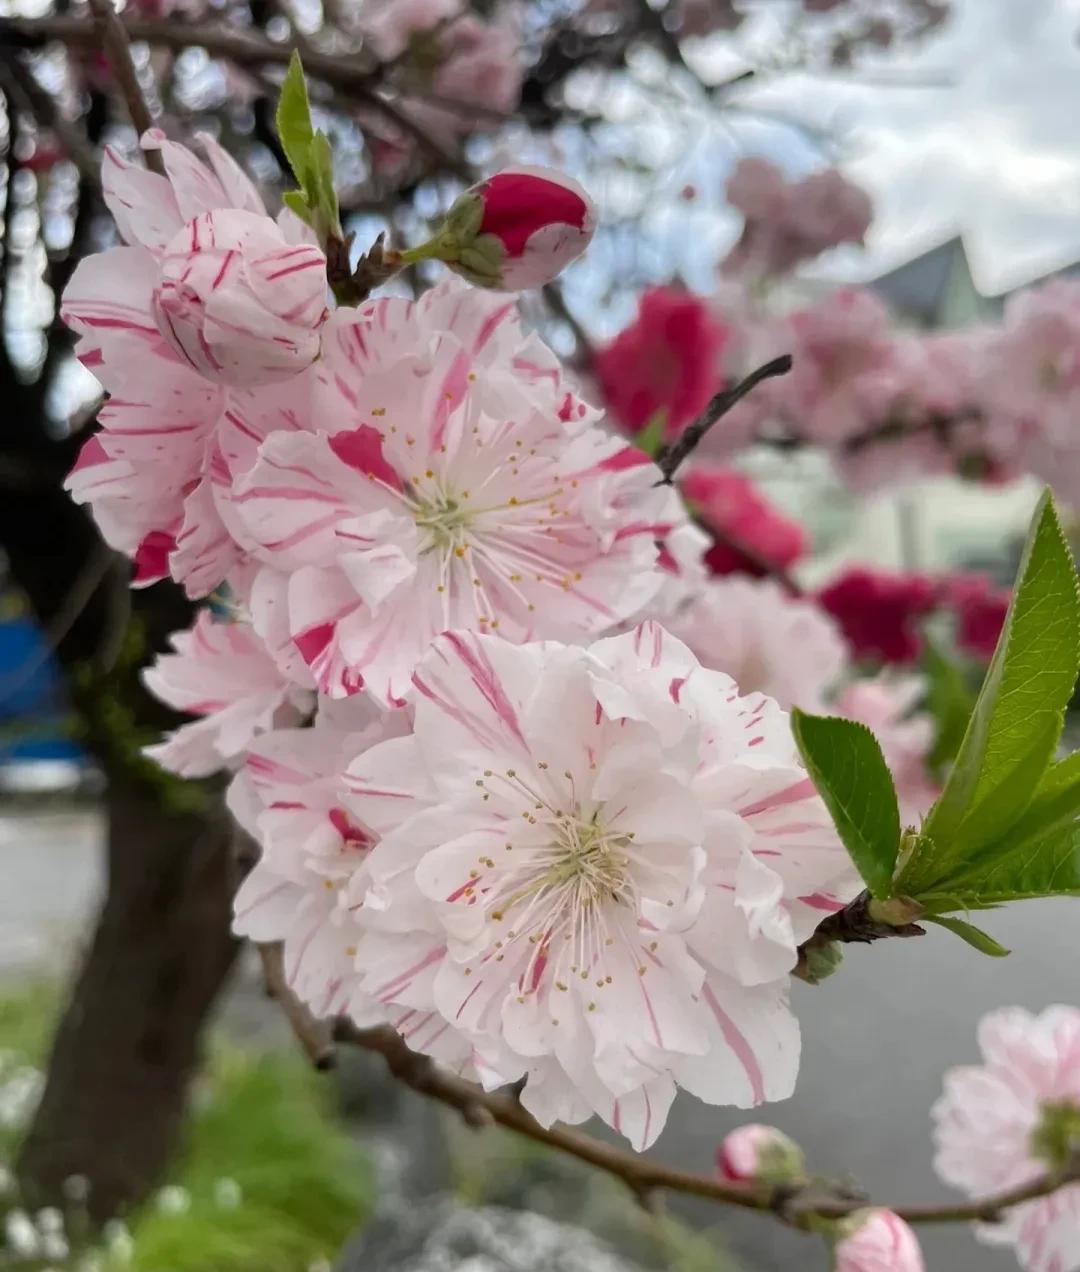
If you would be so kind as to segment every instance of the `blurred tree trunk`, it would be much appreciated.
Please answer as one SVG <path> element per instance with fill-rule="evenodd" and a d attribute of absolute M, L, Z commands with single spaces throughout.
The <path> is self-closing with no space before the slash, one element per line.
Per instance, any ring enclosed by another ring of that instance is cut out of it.
<path fill-rule="evenodd" d="M 161 1179 L 178 1146 L 188 1089 L 197 1064 L 200 1033 L 237 951 L 229 930 L 232 872 L 227 821 L 216 800 L 206 812 L 171 812 L 163 801 L 161 784 L 149 781 L 116 742 L 135 752 L 130 729 L 159 730 L 179 721 L 141 690 L 132 659 L 116 667 L 116 656 L 128 626 L 128 567 L 117 559 L 109 560 L 90 517 L 60 487 L 80 439 L 54 442 L 44 432 L 43 393 L 17 381 L 0 356 L 0 395 L 20 405 L 0 461 L 0 541 L 13 577 L 25 593 L 69 678 L 83 741 L 107 774 L 107 888 L 100 915 L 52 1047 L 45 1092 L 17 1162 L 17 1175 L 30 1205 L 63 1204 L 63 1181 L 78 1174 L 90 1181 L 89 1208 L 98 1222 L 133 1206 Z M 191 606 L 171 584 L 132 595 L 134 615 L 148 650 L 160 648 L 166 633 L 190 622 Z M 113 718 L 121 702 L 124 713 L 118 726 Z"/>
<path fill-rule="evenodd" d="M 54 1043 L 44 1095 L 17 1162 L 17 1174 L 30 1205 L 62 1203 L 64 1181 L 73 1175 L 85 1175 L 90 1185 L 87 1207 L 98 1222 L 139 1202 L 160 1179 L 176 1152 L 188 1090 L 198 1062 L 200 1031 L 235 956 L 235 944 L 228 930 L 232 879 L 228 826 L 223 816 L 164 815 L 156 792 L 113 778 L 107 794 L 108 836 L 107 890 L 96 929 Z"/>

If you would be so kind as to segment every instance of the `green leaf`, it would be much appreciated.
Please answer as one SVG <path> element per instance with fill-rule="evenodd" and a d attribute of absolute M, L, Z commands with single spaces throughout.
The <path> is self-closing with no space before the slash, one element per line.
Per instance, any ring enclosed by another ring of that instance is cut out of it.
<path fill-rule="evenodd" d="M 276 113 L 276 126 L 281 143 L 294 175 L 302 187 L 306 189 L 304 173 L 308 165 L 308 157 L 314 138 L 310 107 L 305 78 L 299 53 L 294 50 L 281 90 Z"/>
<path fill-rule="evenodd" d="M 1006 838 L 1014 845 L 1042 837 L 1059 828 L 1074 822 L 1080 814 L 1080 750 L 1047 768 L 1026 810 Z"/>
<path fill-rule="evenodd" d="M 301 219 L 306 223 L 310 224 L 311 216 L 311 210 L 302 191 L 296 190 L 282 193 L 282 202 Z"/>
<path fill-rule="evenodd" d="M 1004 947 L 988 934 L 971 924 L 959 919 L 935 915 L 925 917 L 925 921 L 934 923 L 952 932 L 974 948 L 987 955 L 994 957 L 1004 957 L 1009 955 L 1010 951 Z"/>
<path fill-rule="evenodd" d="M 901 830 L 897 799 L 892 779 L 876 738 L 867 727 L 850 720 L 810 715 L 795 709 L 792 714 L 792 729 L 802 758 L 833 819 L 839 835 L 860 874 L 874 897 L 882 900 L 892 895 L 892 878 L 899 848 Z"/>
<path fill-rule="evenodd" d="M 929 894 L 919 898 L 933 910 L 987 908 L 1010 901 L 1060 895 L 1080 895 L 1080 824 L 1070 822 L 1032 840 L 1023 841 L 1010 848 L 1000 849 L 982 863 L 976 862 L 966 871 L 951 878 L 945 896 Z"/>
<path fill-rule="evenodd" d="M 931 642 L 926 640 L 923 664 L 928 684 L 926 707 L 935 722 L 934 740 L 926 762 L 933 773 L 939 774 L 954 760 L 959 750 L 976 701 L 976 695 L 960 663 L 947 657 Z"/>
<path fill-rule="evenodd" d="M 921 829 L 934 848 L 914 855 L 903 872 L 897 887 L 914 897 L 936 888 L 952 891 L 951 877 L 992 842 L 1000 840 L 1021 818 L 1052 759 L 1080 661 L 1080 606 L 1075 569 L 1057 519 L 1049 491 L 1036 508 L 1009 613 L 952 770 L 941 795 Z"/>
<path fill-rule="evenodd" d="M 327 137 L 321 131 L 315 133 L 309 152 L 309 178 L 306 187 L 309 193 L 309 198 L 314 207 L 322 211 L 331 227 L 337 227 L 339 223 L 339 212 L 337 196 L 334 185 L 332 151 Z"/>
<path fill-rule="evenodd" d="M 664 408 L 659 408 L 650 418 L 646 424 L 633 439 L 634 445 L 651 458 L 656 459 L 664 448 L 665 442 L 664 438 L 667 413 Z"/>

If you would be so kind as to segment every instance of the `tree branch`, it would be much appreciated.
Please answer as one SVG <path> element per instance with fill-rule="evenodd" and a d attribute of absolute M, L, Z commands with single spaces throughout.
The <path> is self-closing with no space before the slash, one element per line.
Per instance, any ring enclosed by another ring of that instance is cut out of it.
<path fill-rule="evenodd" d="M 871 943 L 883 939 L 925 936 L 925 929 L 913 921 L 921 916 L 922 908 L 916 903 L 899 897 L 886 902 L 875 902 L 868 891 L 863 891 L 843 908 L 823 919 L 809 938 L 798 947 L 798 962 L 792 974 L 811 983 L 817 983 L 821 978 L 817 956 L 826 953 L 836 944 L 857 943 Z"/>
<path fill-rule="evenodd" d="M 76 167 L 83 180 L 96 183 L 99 176 L 99 162 L 84 133 L 62 114 L 56 98 L 41 87 L 31 70 L 13 52 L 0 67 L 0 85 L 7 91 L 13 90 L 21 105 L 43 125 L 55 134 L 67 157 Z"/>
<path fill-rule="evenodd" d="M 144 95 L 132 57 L 128 33 L 111 0 L 89 0 L 94 17 L 94 25 L 125 99 L 131 120 L 140 137 L 154 126 L 154 120 Z M 164 176 L 164 165 L 159 152 L 151 151 L 145 154 L 146 166 Z"/>
<path fill-rule="evenodd" d="M 394 1077 L 418 1093 L 458 1112 L 469 1125 L 480 1128 L 496 1124 L 589 1164 L 622 1181 L 642 1200 L 659 1190 L 676 1192 L 771 1215 L 788 1226 L 808 1230 L 818 1221 L 840 1219 L 872 1203 L 835 1188 L 823 1197 L 821 1181 L 811 1181 L 801 1187 L 735 1183 L 661 1163 L 565 1126 L 541 1127 L 513 1096 L 498 1092 L 490 1093 L 434 1064 L 428 1057 L 412 1051 L 390 1025 L 364 1030 L 341 1018 L 333 1026 L 332 1041 L 382 1055 Z M 888 1207 L 909 1223 L 996 1222 L 1006 1210 L 1080 1180 L 1080 1165 L 1046 1175 L 1031 1183 L 969 1204 L 946 1206 Z M 292 1023 L 298 1014 L 286 1004 L 293 995 L 281 981 L 275 994 Z M 306 1053 L 313 1055 L 310 1037 L 298 1035 Z M 316 1063 L 325 1069 L 325 1053 L 320 1052 Z"/>
<path fill-rule="evenodd" d="M 784 375 L 791 369 L 793 362 L 791 355 L 785 354 L 759 367 L 733 386 L 719 392 L 712 398 L 703 411 L 670 446 L 666 447 L 656 461 L 663 475 L 660 484 L 671 485 L 678 468 L 695 449 L 715 424 L 759 384 L 768 379 Z"/>

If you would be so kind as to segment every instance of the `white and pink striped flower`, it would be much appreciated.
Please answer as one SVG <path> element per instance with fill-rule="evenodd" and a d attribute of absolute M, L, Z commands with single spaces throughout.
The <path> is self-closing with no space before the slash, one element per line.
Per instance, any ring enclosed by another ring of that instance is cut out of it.
<path fill-rule="evenodd" d="M 240 553 L 218 515 L 206 471 L 216 451 L 213 438 L 227 408 L 225 383 L 249 383 L 304 369 L 319 351 L 316 330 L 325 311 L 325 289 L 305 227 L 289 213 L 274 225 L 252 184 L 223 149 L 206 136 L 198 137 L 209 164 L 200 163 L 190 151 L 155 132 L 144 137 L 144 147 L 161 149 L 167 174 L 160 177 L 106 149 L 102 175 L 104 195 L 126 245 L 87 258 L 79 264 L 63 296 L 62 317 L 79 336 L 77 355 L 111 395 L 99 413 L 100 430 L 85 444 L 67 483 L 75 500 L 89 503 L 106 541 L 135 560 L 135 585 L 149 584 L 171 574 L 195 597 L 212 591 L 236 563 Z"/>
<path fill-rule="evenodd" d="M 745 695 L 757 690 L 776 700 L 785 710 L 795 706 L 811 712 L 824 710 L 827 697 L 845 671 L 848 662 L 844 641 L 834 621 L 810 600 L 789 596 L 776 581 L 732 576 L 710 580 L 667 624 L 674 635 L 687 643 L 704 665 L 731 675 Z"/>
<path fill-rule="evenodd" d="M 282 728 L 261 736 L 248 750 L 244 767 L 231 784 L 228 800 L 233 815 L 258 844 L 262 854 L 238 890 L 234 905 L 234 931 L 257 942 L 283 941 L 286 983 L 321 1016 L 347 1014 L 368 1025 L 383 1020 L 385 1012 L 362 993 L 354 959 L 360 932 L 358 915 L 345 904 L 343 887 L 361 870 L 377 836 L 351 809 L 343 772 L 355 756 L 407 727 L 405 713 L 383 714 L 364 697 L 337 704 L 322 702 L 312 728 Z"/>
<path fill-rule="evenodd" d="M 249 471 L 232 486 L 231 504 L 255 556 L 265 567 L 257 591 L 265 604 L 286 615 L 289 634 L 325 693 L 340 697 L 364 687 L 385 704 L 396 704 L 410 691 L 412 671 L 433 637 L 448 628 L 497 632 L 516 642 L 543 635 L 573 640 L 604 631 L 649 603 L 666 579 L 656 544 L 686 519 L 673 491 L 655 487 L 659 472 L 639 451 L 593 427 L 598 415 L 566 389 L 557 360 L 536 338 L 523 336 L 513 301 L 475 291 L 451 279 L 417 302 L 385 298 L 333 318 L 325 334 L 320 373 L 325 382 L 314 413 L 326 435 L 276 429 L 266 436 Z M 261 631 L 267 624 L 253 596 L 251 613 Z"/>
<path fill-rule="evenodd" d="M 203 718 L 179 727 L 161 743 L 146 748 L 146 753 L 168 770 L 184 777 L 204 777 L 239 761 L 257 734 L 298 721 L 313 707 L 314 693 L 287 680 L 249 623 L 217 621 L 209 610 L 203 609 L 190 629 L 174 633 L 170 640 L 174 652 L 160 655 L 142 675 L 146 686 L 158 699 L 179 711 Z"/>
<path fill-rule="evenodd" d="M 946 1072 L 943 1095 L 933 1107 L 936 1170 L 943 1180 L 978 1200 L 1022 1186 L 1067 1165 L 1080 1137 L 1080 1009 L 1057 1004 L 1036 1015 L 1017 1007 L 995 1010 L 982 1019 L 977 1033 L 983 1064 L 957 1067 Z M 974 1226 L 977 1237 L 988 1243 L 1013 1245 L 1024 1272 L 1076 1272 L 1080 1267 L 1080 1185 L 1073 1184 L 1045 1197 L 1009 1209 L 999 1223 Z"/>
<path fill-rule="evenodd" d="M 490 1087 L 526 1077 L 522 1101 L 544 1125 L 599 1115 L 641 1149 L 657 1137 L 678 1085 L 710 1102 L 751 1106 L 790 1095 L 798 1065 L 799 1030 L 786 1002 L 797 942 L 859 885 L 795 753 L 784 713 L 760 694 L 741 699 L 730 678 L 701 668 L 686 648 L 650 623 L 633 632 L 585 648 L 546 643 L 520 645 L 467 631 L 442 634 L 416 668 L 414 733 L 367 750 L 348 768 L 349 808 L 382 836 L 347 890 L 363 919 L 356 957 L 364 988 L 418 1051 L 452 1049 L 449 1034 L 471 1053 L 473 1074 Z"/>

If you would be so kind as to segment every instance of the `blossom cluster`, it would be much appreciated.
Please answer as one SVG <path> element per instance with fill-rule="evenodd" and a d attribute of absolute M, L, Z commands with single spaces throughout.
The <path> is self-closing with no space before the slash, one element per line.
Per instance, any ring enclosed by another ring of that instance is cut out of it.
<path fill-rule="evenodd" d="M 1054 279 L 1009 296 L 1001 321 L 930 333 L 905 328 L 879 293 L 869 287 L 841 286 L 789 308 L 775 307 L 776 281 L 834 246 L 859 243 L 871 219 L 868 197 L 833 168 L 791 182 L 769 161 L 753 156 L 737 163 L 727 183 L 727 200 L 743 217 L 742 232 L 718 268 L 714 295 L 707 298 L 668 286 L 652 288 L 642 299 L 635 319 L 595 355 L 593 368 L 602 397 L 624 429 L 634 434 L 659 417 L 669 440 L 683 431 L 715 393 L 781 352 L 793 355 L 791 374 L 767 381 L 709 432 L 701 449 L 711 459 L 726 461 L 757 442 L 789 449 L 811 445 L 827 453 L 839 479 L 862 492 L 947 473 L 996 485 L 1032 473 L 1068 503 L 1080 503 L 1075 433 L 1070 425 L 1079 404 L 1080 283 L 1070 278 Z"/>
<path fill-rule="evenodd" d="M 316 1013 L 390 1024 L 413 1046 L 489 1087 L 524 1080 L 523 1101 L 544 1124 L 599 1115 L 641 1148 L 657 1136 L 678 1087 L 713 1102 L 750 1106 L 791 1094 L 800 1043 L 787 992 L 800 941 L 858 890 L 858 880 L 797 754 L 785 712 L 750 664 L 738 683 L 719 660 L 705 663 L 656 619 L 694 629 L 691 594 L 705 583 L 704 538 L 648 456 L 603 425 L 547 347 L 522 330 L 514 297 L 450 279 L 413 301 L 386 297 L 335 310 L 327 299 L 323 252 L 289 212 L 272 221 L 248 180 L 212 141 L 202 141 L 207 161 L 153 133 L 167 173 L 158 177 L 107 153 L 104 190 L 125 244 L 80 264 L 64 299 L 64 315 L 80 337 L 78 352 L 111 395 L 68 483 L 144 584 L 166 576 L 213 603 L 145 675 L 150 690 L 196 718 L 150 751 L 164 766 L 190 776 L 231 769 L 230 808 L 262 849 L 236 900 L 236 931 L 259 941 L 283 941 L 287 982 Z M 506 189 L 537 197 L 531 182 L 477 186 L 501 226 L 523 226 L 519 255 L 539 232 L 534 208 L 507 209 Z M 814 674 L 831 677 L 837 640 L 829 634 Z M 561 230 L 543 249 L 557 268 L 568 250 Z M 565 218 L 563 187 L 550 219 Z"/>

